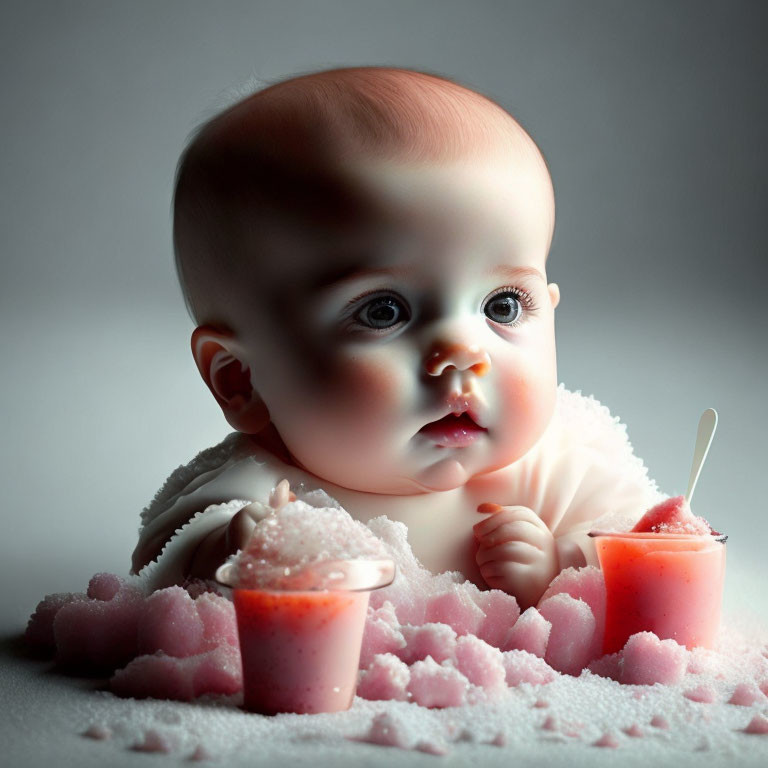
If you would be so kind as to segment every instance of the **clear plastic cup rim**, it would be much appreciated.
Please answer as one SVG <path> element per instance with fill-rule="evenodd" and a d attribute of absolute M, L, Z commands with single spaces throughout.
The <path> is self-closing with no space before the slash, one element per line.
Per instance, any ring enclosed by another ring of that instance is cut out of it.
<path fill-rule="evenodd" d="M 727 542 L 728 536 L 724 534 L 719 534 L 708 533 L 704 534 L 688 533 L 653 532 L 627 531 L 589 531 L 588 536 L 593 538 L 604 537 L 655 540 L 710 540 L 722 543 Z"/>
<path fill-rule="evenodd" d="M 258 584 L 242 586 L 238 584 L 236 564 L 226 563 L 218 568 L 215 575 L 216 581 L 228 588 L 269 592 L 346 591 L 353 592 L 374 590 L 387 586 L 393 582 L 396 574 L 396 566 L 392 559 L 355 559 L 351 560 L 332 560 L 309 564 L 293 572 L 283 566 L 272 566 L 258 569 Z"/>

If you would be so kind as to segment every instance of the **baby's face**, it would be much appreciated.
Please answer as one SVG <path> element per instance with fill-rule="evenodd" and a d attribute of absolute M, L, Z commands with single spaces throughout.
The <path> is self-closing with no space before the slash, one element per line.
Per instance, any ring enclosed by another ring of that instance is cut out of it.
<path fill-rule="evenodd" d="M 269 409 L 271 420 L 296 462 L 317 476 L 342 487 L 384 494 L 407 494 L 454 489 L 473 477 L 508 465 L 523 456 L 541 436 L 552 415 L 556 393 L 556 364 L 553 311 L 559 296 L 556 285 L 547 286 L 545 266 L 554 209 L 549 182 L 542 168 L 507 156 L 444 166 L 411 166 L 389 162 L 357 164 L 349 171 L 360 191 L 373 206 L 370 214 L 350 222 L 338 219 L 322 231 L 278 230 L 257 245 L 276 255 L 244 281 L 255 290 L 232 294 L 232 315 L 239 357 L 250 367 L 252 385 Z"/>

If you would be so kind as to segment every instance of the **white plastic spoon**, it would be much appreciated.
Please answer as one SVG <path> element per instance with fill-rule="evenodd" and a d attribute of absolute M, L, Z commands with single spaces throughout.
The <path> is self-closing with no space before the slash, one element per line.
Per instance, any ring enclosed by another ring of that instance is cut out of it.
<path fill-rule="evenodd" d="M 693 459 L 688 488 L 685 498 L 689 505 L 716 429 L 718 419 L 716 411 L 710 408 L 704 411 L 699 422 L 697 435 Z"/>

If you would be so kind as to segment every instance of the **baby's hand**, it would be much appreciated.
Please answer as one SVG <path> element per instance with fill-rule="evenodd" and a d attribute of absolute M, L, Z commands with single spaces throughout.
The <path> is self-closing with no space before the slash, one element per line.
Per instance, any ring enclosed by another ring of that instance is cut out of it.
<path fill-rule="evenodd" d="M 213 579 L 217 568 L 231 555 L 245 548 L 257 523 L 269 514 L 297 498 L 290 489 L 287 479 L 282 479 L 271 493 L 268 504 L 254 502 L 240 509 L 231 519 L 227 525 L 214 530 L 201 543 L 196 550 L 189 567 L 189 575 L 205 579 Z"/>
<path fill-rule="evenodd" d="M 474 526 L 474 534 L 478 544 L 476 560 L 483 578 L 489 586 L 513 594 L 523 610 L 536 603 L 558 571 L 558 560 L 554 537 L 542 520 L 529 508 L 518 506 L 501 507 L 495 504 L 480 504 L 477 512 L 493 514 Z"/>
<path fill-rule="evenodd" d="M 288 479 L 282 479 L 271 492 L 268 504 L 263 504 L 259 502 L 254 502 L 239 510 L 230 521 L 226 530 L 227 554 L 233 554 L 246 546 L 251 536 L 256 523 L 263 519 L 289 502 L 296 500 L 296 496 L 290 489 Z"/>

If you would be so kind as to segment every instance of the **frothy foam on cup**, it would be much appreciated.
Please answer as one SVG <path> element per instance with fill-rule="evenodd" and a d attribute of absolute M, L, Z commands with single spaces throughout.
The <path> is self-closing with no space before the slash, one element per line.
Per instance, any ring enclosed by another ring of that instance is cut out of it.
<path fill-rule="evenodd" d="M 246 547 L 229 561 L 229 585 L 244 589 L 324 589 L 348 579 L 350 572 L 347 564 L 359 561 L 385 560 L 389 557 L 385 545 L 362 523 L 353 519 L 345 510 L 337 507 L 316 507 L 298 499 L 282 506 L 258 522 Z"/>
<path fill-rule="evenodd" d="M 689 504 L 685 497 L 681 495 L 666 499 L 648 510 L 632 529 L 632 532 L 705 535 L 714 533 L 707 521 L 703 518 L 693 514 Z"/>

